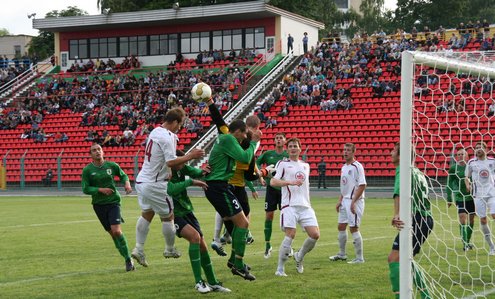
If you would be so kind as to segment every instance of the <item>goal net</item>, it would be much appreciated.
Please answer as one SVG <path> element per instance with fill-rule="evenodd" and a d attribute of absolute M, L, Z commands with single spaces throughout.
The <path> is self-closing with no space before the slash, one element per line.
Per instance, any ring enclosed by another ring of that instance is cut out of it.
<path fill-rule="evenodd" d="M 402 62 L 401 117 L 401 136 L 400 147 L 401 155 L 400 174 L 401 198 L 400 211 L 401 219 L 405 221 L 405 227 L 400 234 L 400 290 L 401 298 L 421 298 L 421 293 L 415 283 L 415 270 L 419 270 L 426 284 L 426 290 L 431 298 L 495 298 L 495 256 L 490 255 L 490 248 L 485 237 L 486 231 L 482 232 L 478 216 L 474 221 L 474 228 L 468 245 L 465 241 L 467 226 L 461 226 L 454 196 L 453 204 L 449 205 L 447 201 L 447 193 L 452 191 L 446 187 L 449 168 L 459 162 L 453 154 L 460 149 L 465 149 L 469 160 L 475 156 L 474 150 L 476 143 L 482 141 L 487 144 L 487 157 L 493 157 L 495 129 L 493 112 L 495 108 L 494 94 L 495 70 L 495 52 L 403 52 Z M 413 257 L 412 248 L 412 209 L 411 171 L 414 164 L 425 176 L 427 181 L 434 225 L 430 235 L 422 246 L 420 253 Z M 488 216 L 488 227 L 493 235 L 495 226 L 489 211 Z M 459 174 L 454 174 L 453 178 L 464 180 Z"/>

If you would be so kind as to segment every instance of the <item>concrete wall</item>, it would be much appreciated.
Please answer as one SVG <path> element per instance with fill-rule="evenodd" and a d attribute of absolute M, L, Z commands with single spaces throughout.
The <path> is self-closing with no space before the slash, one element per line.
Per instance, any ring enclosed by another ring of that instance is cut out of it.
<path fill-rule="evenodd" d="M 24 35 L 11 35 L 5 36 L 0 37 L 0 55 L 4 56 L 5 54 L 9 59 L 13 59 L 15 56 L 15 46 L 20 46 L 20 57 L 27 53 L 28 49 L 28 45 L 32 38 L 32 36 Z"/>
<path fill-rule="evenodd" d="M 280 31 L 281 31 L 277 37 L 277 40 L 281 40 L 282 54 L 287 53 L 287 40 L 289 33 L 294 39 L 293 47 L 294 55 L 303 55 L 303 45 L 302 41 L 304 32 L 307 32 L 309 40 L 308 43 L 308 49 L 310 50 L 312 46 L 316 45 L 318 41 L 318 29 L 315 27 L 301 23 L 289 18 L 281 16 L 280 19 Z"/>

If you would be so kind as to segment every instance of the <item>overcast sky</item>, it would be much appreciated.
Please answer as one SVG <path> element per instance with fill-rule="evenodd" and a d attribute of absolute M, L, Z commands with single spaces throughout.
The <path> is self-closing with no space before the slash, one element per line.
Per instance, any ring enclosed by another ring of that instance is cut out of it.
<path fill-rule="evenodd" d="M 38 31 L 32 28 L 32 19 L 28 19 L 28 14 L 36 13 L 36 18 L 44 18 L 47 12 L 54 10 L 60 11 L 65 9 L 69 6 L 75 6 L 89 13 L 90 15 L 99 14 L 99 11 L 96 6 L 97 0 L 3 0 L 0 11 L 0 28 L 5 28 L 12 34 L 17 34 L 38 35 Z M 385 0 L 385 6 L 388 8 L 393 8 L 396 6 L 397 0 Z"/>

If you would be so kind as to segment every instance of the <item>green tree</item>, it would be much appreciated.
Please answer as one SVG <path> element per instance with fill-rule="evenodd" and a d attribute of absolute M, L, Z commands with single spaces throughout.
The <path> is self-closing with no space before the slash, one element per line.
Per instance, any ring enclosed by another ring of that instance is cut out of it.
<path fill-rule="evenodd" d="M 11 34 L 8 29 L 4 28 L 0 28 L 0 36 L 2 36 L 11 35 Z"/>
<path fill-rule="evenodd" d="M 28 53 L 30 57 L 36 57 L 39 59 L 44 59 L 50 56 L 54 53 L 54 33 L 47 31 L 40 31 L 38 36 L 33 37 L 29 45 Z M 69 6 L 64 10 L 59 11 L 55 10 L 48 12 L 45 16 L 45 18 L 58 17 L 67 17 L 72 16 L 89 15 L 86 11 L 82 10 L 77 7 L 73 6 Z"/>

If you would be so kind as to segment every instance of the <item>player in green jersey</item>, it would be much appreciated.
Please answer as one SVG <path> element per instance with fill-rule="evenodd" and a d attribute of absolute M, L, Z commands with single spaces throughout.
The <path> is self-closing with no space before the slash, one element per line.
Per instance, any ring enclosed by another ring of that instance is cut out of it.
<path fill-rule="evenodd" d="M 186 188 L 190 186 L 198 186 L 203 188 L 207 188 L 206 182 L 195 179 L 202 177 L 209 172 L 209 167 L 202 169 L 192 167 L 187 165 L 182 164 L 172 169 L 172 176 L 168 182 L 167 191 L 169 195 L 173 197 L 176 231 L 177 236 L 185 238 L 189 243 L 189 256 L 196 284 L 195 288 L 201 293 L 206 293 L 211 291 L 222 292 L 231 292 L 228 288 L 223 287 L 221 283 L 216 278 L 208 251 L 199 222 L 193 213 L 194 209 L 191 201 L 187 193 Z M 207 279 L 207 285 L 203 280 L 201 274 L 201 268 L 204 271 Z M 176 155 L 179 157 L 185 154 L 178 150 Z M 188 180 L 185 176 L 189 176 Z"/>
<path fill-rule="evenodd" d="M 457 204 L 460 227 L 460 234 L 463 241 L 463 251 L 474 249 L 470 241 L 473 232 L 475 213 L 475 206 L 473 198 L 469 191 L 467 189 L 465 182 L 465 174 L 468 158 L 466 151 L 461 148 L 455 153 L 456 161 L 448 170 L 448 177 L 446 186 L 446 190 L 448 206 L 450 207 L 455 199 L 456 206 Z"/>
<path fill-rule="evenodd" d="M 254 155 L 254 151 L 261 136 L 260 130 L 251 130 L 252 136 L 249 146 L 245 151 L 240 144 L 247 136 L 247 125 L 241 120 L 234 120 L 228 127 L 229 133 L 219 135 L 211 151 L 209 159 L 209 164 L 211 168 L 211 172 L 206 176 L 207 190 L 204 191 L 207 198 L 224 220 L 231 220 L 234 225 L 232 232 L 232 246 L 235 256 L 233 265 L 230 263 L 232 274 L 240 276 L 247 280 L 255 280 L 255 276 L 250 273 L 248 268 L 243 261 L 245 250 L 248 231 L 249 221 L 245 215 L 239 202 L 229 186 L 228 182 L 234 174 L 236 161 L 243 163 L 250 163 Z"/>
<path fill-rule="evenodd" d="M 413 256 L 419 253 L 422 245 L 426 240 L 433 228 L 433 219 L 431 215 L 430 202 L 428 195 L 428 185 L 425 175 L 417 168 L 413 166 L 411 176 L 412 206 L 412 221 L 413 233 L 412 238 Z M 399 230 L 403 229 L 404 223 L 399 217 L 400 199 L 400 144 L 396 143 L 391 153 L 391 157 L 392 163 L 396 166 L 396 170 L 393 199 L 394 197 L 394 216 L 392 220 L 392 225 Z M 397 234 L 393 244 L 392 249 L 388 257 L 391 285 L 396 299 L 399 299 L 400 280 L 399 273 L 399 234 Z M 415 275 L 414 282 L 416 286 L 419 290 L 422 298 L 430 298 L 423 275 L 417 267 L 413 267 Z"/>
<path fill-rule="evenodd" d="M 118 164 L 105 160 L 103 150 L 100 145 L 95 143 L 91 145 L 90 152 L 93 162 L 89 164 L 83 169 L 82 176 L 82 189 L 84 193 L 92 196 L 92 202 L 93 208 L 104 229 L 110 234 L 119 253 L 124 257 L 126 266 L 126 271 L 131 271 L 135 269 L 130 254 L 126 238 L 121 229 L 122 220 L 120 207 L 121 197 L 116 187 L 114 177 L 118 176 L 125 185 L 126 194 L 132 193 L 132 189 L 128 177 Z"/>
<path fill-rule="evenodd" d="M 275 187 L 270 185 L 271 171 L 271 167 L 273 167 L 284 158 L 290 157 L 285 149 L 286 137 L 282 131 L 275 134 L 275 150 L 269 150 L 260 155 L 256 161 L 259 169 L 264 163 L 267 167 L 265 178 L 266 184 L 265 207 L 265 223 L 264 227 L 265 243 L 265 250 L 264 257 L 268 259 L 271 255 L 272 247 L 270 242 L 272 233 L 272 227 L 274 215 L 274 211 L 281 208 L 281 191 L 280 187 Z"/>

